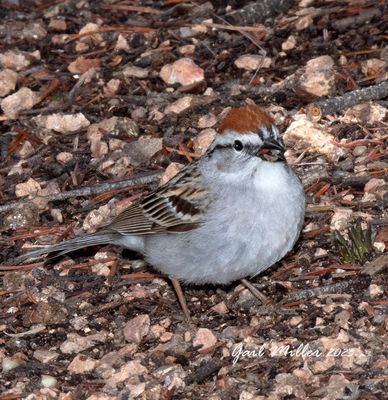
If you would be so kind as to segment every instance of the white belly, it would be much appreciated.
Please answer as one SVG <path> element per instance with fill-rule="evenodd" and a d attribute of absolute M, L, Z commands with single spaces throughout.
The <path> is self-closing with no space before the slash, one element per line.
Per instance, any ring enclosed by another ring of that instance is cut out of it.
<path fill-rule="evenodd" d="M 217 211 L 212 214 L 213 218 L 205 218 L 206 222 L 198 228 L 186 233 L 149 236 L 145 241 L 145 254 L 148 262 L 157 269 L 170 276 L 189 283 L 207 283 L 222 284 L 257 274 L 266 269 L 282 258 L 293 246 L 299 235 L 304 215 L 304 199 L 303 190 L 299 181 L 293 173 L 279 164 L 279 168 L 272 171 L 271 177 L 263 171 L 265 178 L 259 175 L 255 181 L 255 188 L 245 188 L 244 193 L 236 193 L 236 198 L 220 199 L 223 209 L 217 202 L 213 205 Z M 241 195 L 245 199 L 241 205 Z"/>

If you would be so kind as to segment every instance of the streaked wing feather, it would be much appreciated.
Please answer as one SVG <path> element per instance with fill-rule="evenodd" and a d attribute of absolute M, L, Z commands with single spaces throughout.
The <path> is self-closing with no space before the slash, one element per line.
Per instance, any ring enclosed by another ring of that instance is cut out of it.
<path fill-rule="evenodd" d="M 116 217 L 104 230 L 117 232 L 123 234 L 143 235 L 167 232 L 181 232 L 193 229 L 201 223 L 203 213 L 209 204 L 209 198 L 207 189 L 204 183 L 196 162 L 182 169 L 174 178 L 151 194 L 147 196 L 139 202 L 132 205 Z"/>

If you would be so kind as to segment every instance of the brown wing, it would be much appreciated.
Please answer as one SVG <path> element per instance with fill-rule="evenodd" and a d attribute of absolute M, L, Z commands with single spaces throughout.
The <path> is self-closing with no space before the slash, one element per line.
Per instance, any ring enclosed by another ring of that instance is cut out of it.
<path fill-rule="evenodd" d="M 166 184 L 137 203 L 132 205 L 116 217 L 104 230 L 114 231 L 123 234 L 144 235 L 165 232 L 180 232 L 193 229 L 201 223 L 203 214 L 209 203 L 209 196 L 201 174 L 196 163 L 187 166 Z"/>

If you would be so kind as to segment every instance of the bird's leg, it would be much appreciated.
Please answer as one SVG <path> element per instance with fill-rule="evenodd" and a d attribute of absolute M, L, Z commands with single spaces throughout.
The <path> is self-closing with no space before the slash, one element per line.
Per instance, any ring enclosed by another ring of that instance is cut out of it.
<path fill-rule="evenodd" d="M 170 278 L 174 288 L 181 307 L 184 313 L 185 317 L 188 321 L 191 321 L 190 313 L 181 287 L 180 282 L 176 279 L 174 278 Z"/>
<path fill-rule="evenodd" d="M 254 296 L 260 301 L 263 303 L 263 304 L 268 302 L 268 298 L 256 288 L 247 280 L 245 279 L 241 279 L 241 282 L 252 294 Z"/>

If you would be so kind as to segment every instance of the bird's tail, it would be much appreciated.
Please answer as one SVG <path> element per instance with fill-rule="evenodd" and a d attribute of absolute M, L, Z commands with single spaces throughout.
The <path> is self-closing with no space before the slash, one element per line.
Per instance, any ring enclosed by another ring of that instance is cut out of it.
<path fill-rule="evenodd" d="M 57 253 L 55 256 L 59 256 L 82 248 L 95 245 L 106 244 L 111 243 L 114 239 L 115 234 L 109 233 L 96 233 L 79 237 L 56 244 L 48 246 L 42 247 L 22 255 L 18 257 L 15 261 L 19 263 L 23 262 L 31 258 L 35 258 L 39 257 L 44 254 Z"/>

